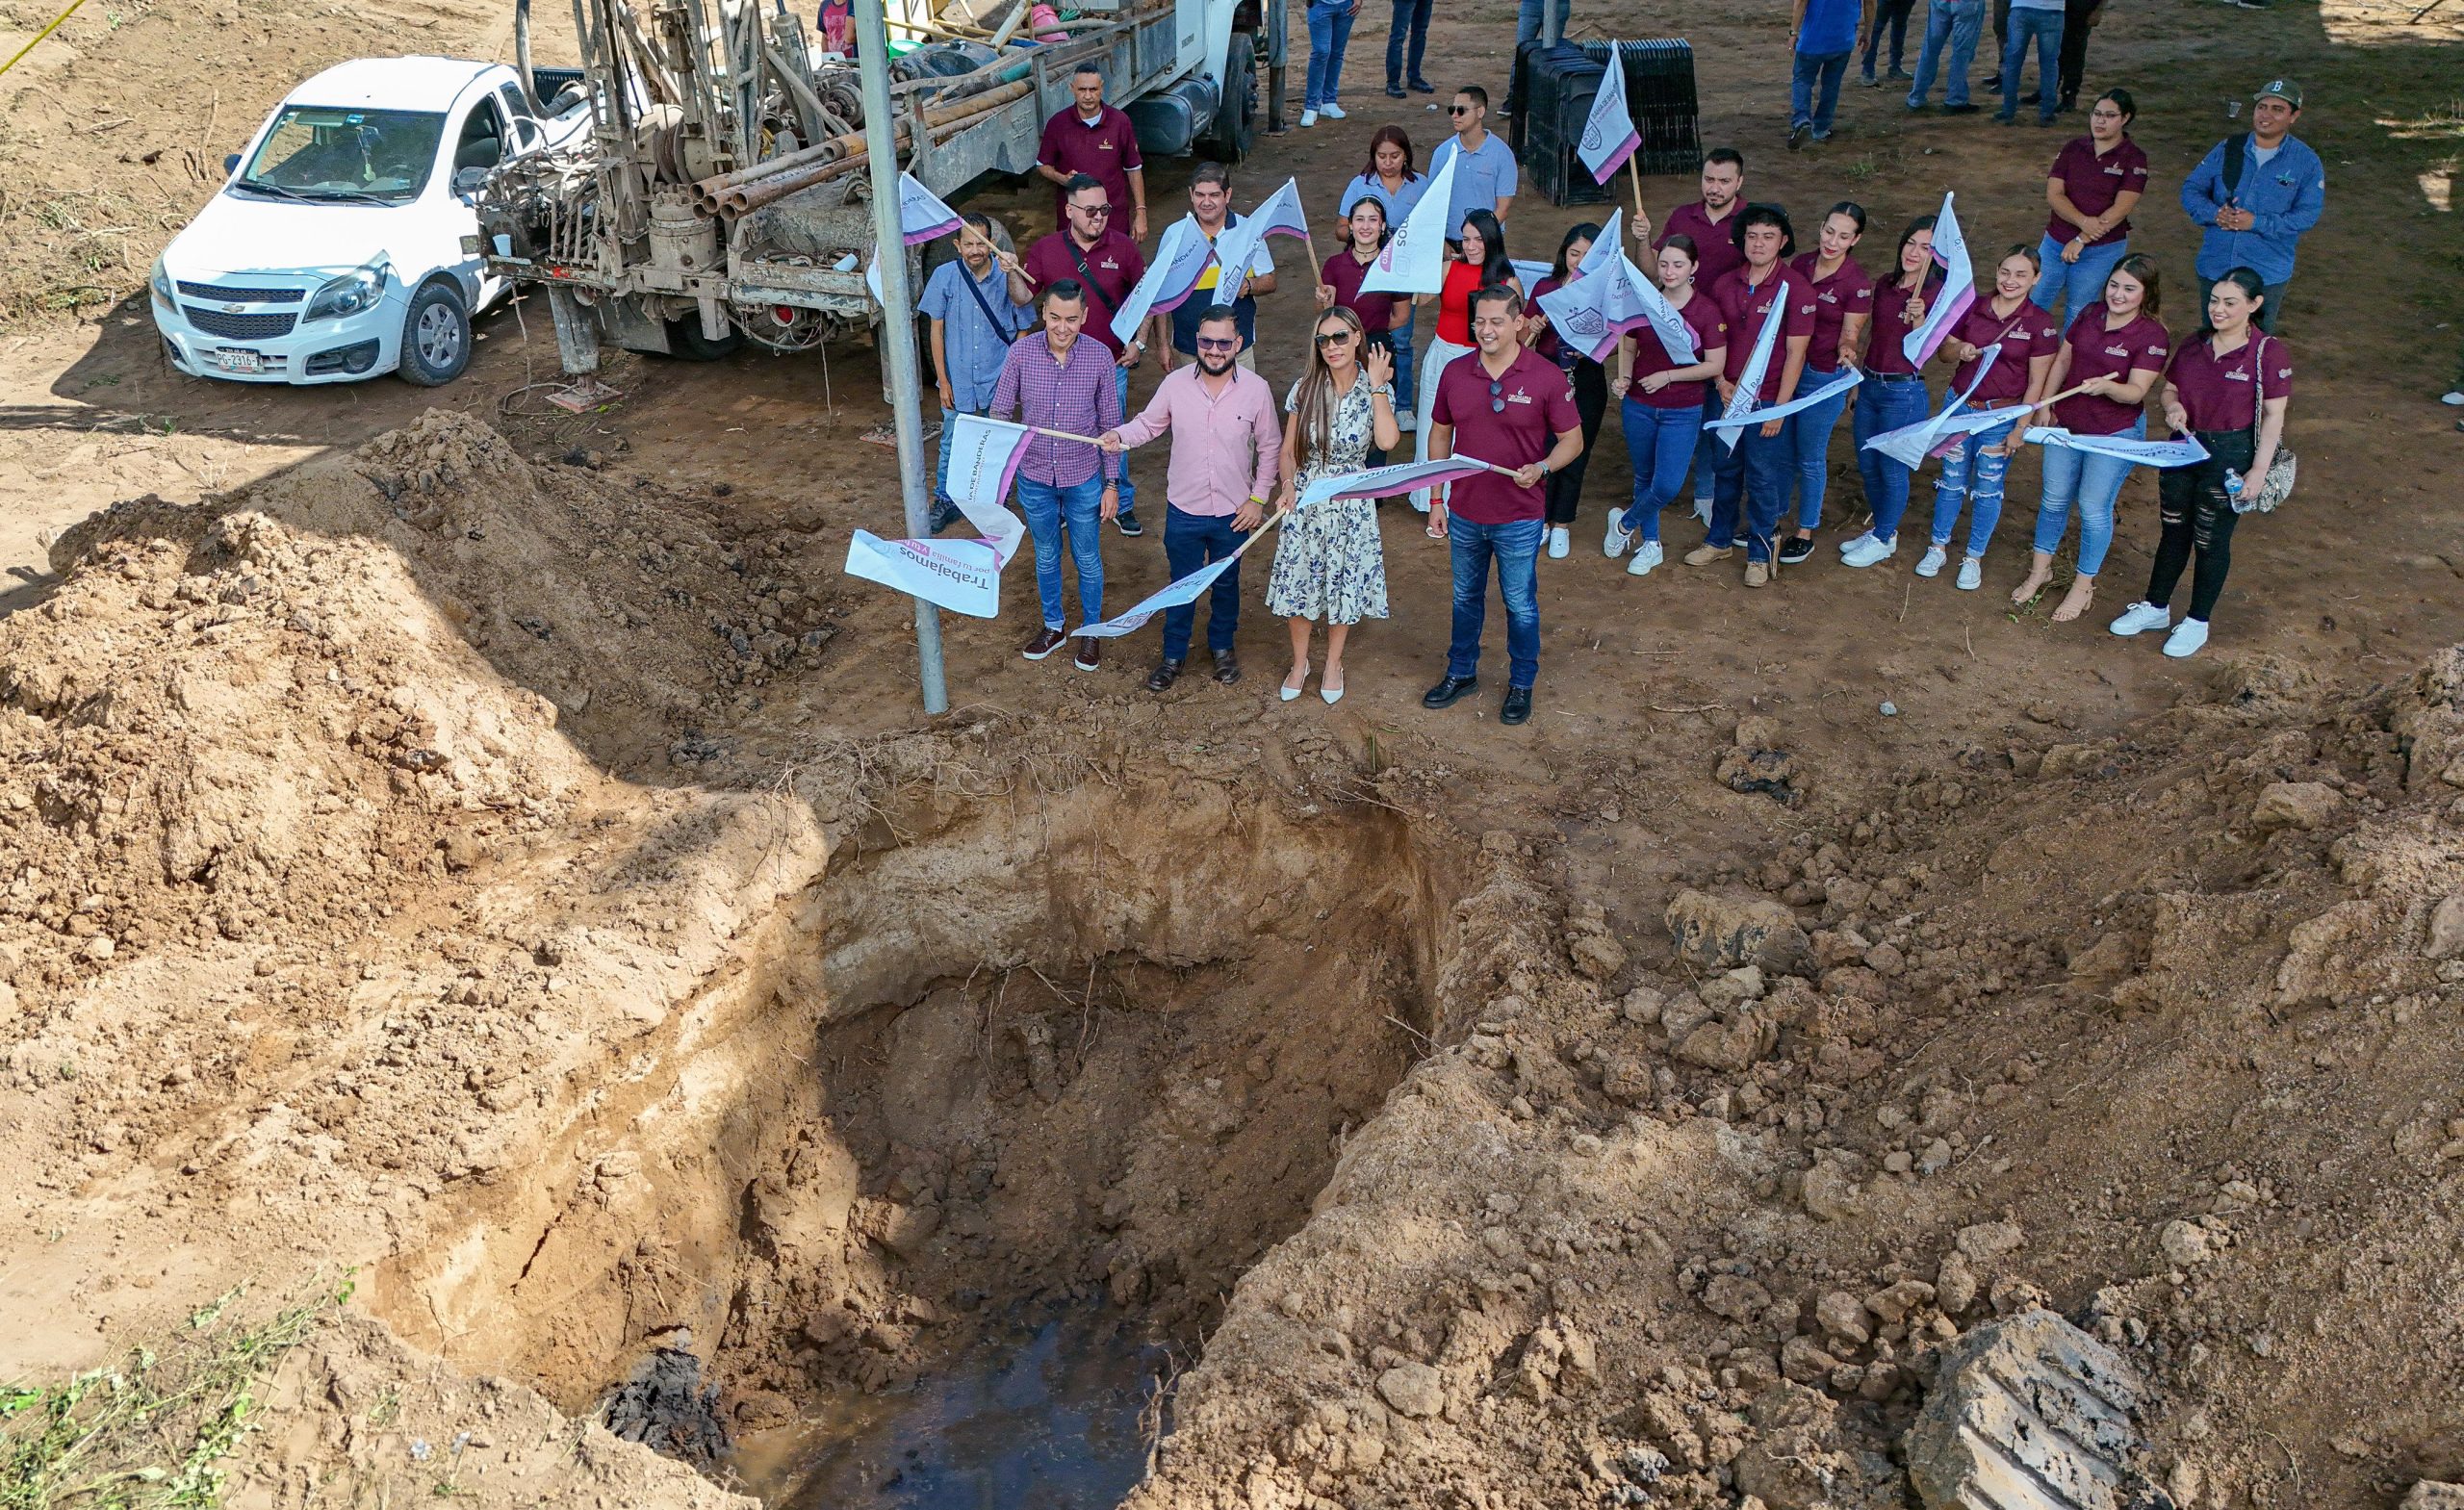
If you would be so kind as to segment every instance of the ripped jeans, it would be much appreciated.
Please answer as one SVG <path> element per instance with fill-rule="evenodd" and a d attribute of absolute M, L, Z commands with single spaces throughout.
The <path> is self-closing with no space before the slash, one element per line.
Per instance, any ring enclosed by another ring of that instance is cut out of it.
<path fill-rule="evenodd" d="M 2207 623 L 2230 568 L 2231 540 L 2239 518 L 2223 489 L 2223 474 L 2229 468 L 2246 474 L 2256 447 L 2250 430 L 2198 433 L 2197 438 L 2210 453 L 2208 459 L 2191 466 L 2165 470 L 2159 476 L 2161 533 L 2145 601 L 2158 608 L 2167 606 L 2183 571 L 2195 555 L 2196 564 L 2187 617 Z"/>

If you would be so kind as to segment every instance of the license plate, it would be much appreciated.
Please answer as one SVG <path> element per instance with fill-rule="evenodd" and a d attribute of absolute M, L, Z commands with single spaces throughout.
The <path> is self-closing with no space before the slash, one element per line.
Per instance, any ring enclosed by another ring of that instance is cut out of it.
<path fill-rule="evenodd" d="M 214 354 L 218 367 L 227 372 L 255 373 L 263 371 L 262 354 L 254 350 L 228 348 L 218 348 Z"/>

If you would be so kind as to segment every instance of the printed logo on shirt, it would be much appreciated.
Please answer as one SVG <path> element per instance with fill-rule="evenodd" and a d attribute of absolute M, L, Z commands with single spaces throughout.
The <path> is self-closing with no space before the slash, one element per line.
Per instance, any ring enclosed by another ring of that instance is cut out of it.
<path fill-rule="evenodd" d="M 1528 394 L 1519 389 L 1505 397 L 1508 403 L 1528 404 L 1533 401 Z"/>
<path fill-rule="evenodd" d="M 2108 346 L 2103 349 L 2103 354 L 2112 357 L 2126 359 L 2132 354 L 2127 346 Z"/>
<path fill-rule="evenodd" d="M 1108 271 L 1117 271 L 1119 268 L 1116 258 L 1108 257 L 1094 265 Z"/>
<path fill-rule="evenodd" d="M 2251 380 L 2250 375 L 2246 371 L 2237 368 L 2222 370 L 2220 374 L 2225 381 L 2247 382 Z"/>

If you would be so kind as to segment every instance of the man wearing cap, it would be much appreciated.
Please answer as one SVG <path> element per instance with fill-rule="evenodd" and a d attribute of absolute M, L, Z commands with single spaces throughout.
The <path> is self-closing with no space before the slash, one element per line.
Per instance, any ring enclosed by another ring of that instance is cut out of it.
<path fill-rule="evenodd" d="M 2262 86 L 2251 109 L 2251 131 L 2220 141 L 2184 181 L 2179 195 L 2186 215 L 2206 229 L 2195 263 L 2202 312 L 2213 284 L 2235 267 L 2246 267 L 2261 275 L 2265 296 L 2257 318 L 2262 329 L 2273 333 L 2294 270 L 2297 241 L 2323 218 L 2324 194 L 2323 165 L 2314 150 L 2290 133 L 2300 114 L 2303 93 L 2297 84 L 2280 77 Z"/>

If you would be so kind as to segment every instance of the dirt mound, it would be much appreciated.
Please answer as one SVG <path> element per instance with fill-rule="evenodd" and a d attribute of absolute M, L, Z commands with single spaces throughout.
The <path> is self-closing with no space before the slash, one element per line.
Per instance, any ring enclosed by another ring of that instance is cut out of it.
<path fill-rule="evenodd" d="M 2384 689 L 2321 698 L 2311 678 L 2272 666 L 2227 668 L 2208 692 L 2105 741 L 1970 752 L 1955 774 L 1906 772 L 1877 803 L 1806 832 L 1747 875 L 1761 892 L 1685 891 L 1660 938 L 1611 940 L 1504 872 L 1467 900 L 1468 936 L 1495 938 L 1442 985 L 1471 1035 L 1422 1063 L 1345 1154 L 1313 1222 L 1247 1275 L 1181 1399 L 1180 1429 L 1134 1505 L 1452 1503 L 1500 1507 L 1577 1503 L 1898 1505 L 1908 1492 L 1902 1439 L 1943 1348 L 1979 1320 L 2047 1304 L 2127 1354 L 2154 1382 L 2146 1472 L 2183 1505 L 2379 1503 L 2464 1456 L 2463 1347 L 2440 1300 L 2464 1280 L 2464 1102 L 2453 1068 L 2464 1057 L 2464 649 Z"/>

